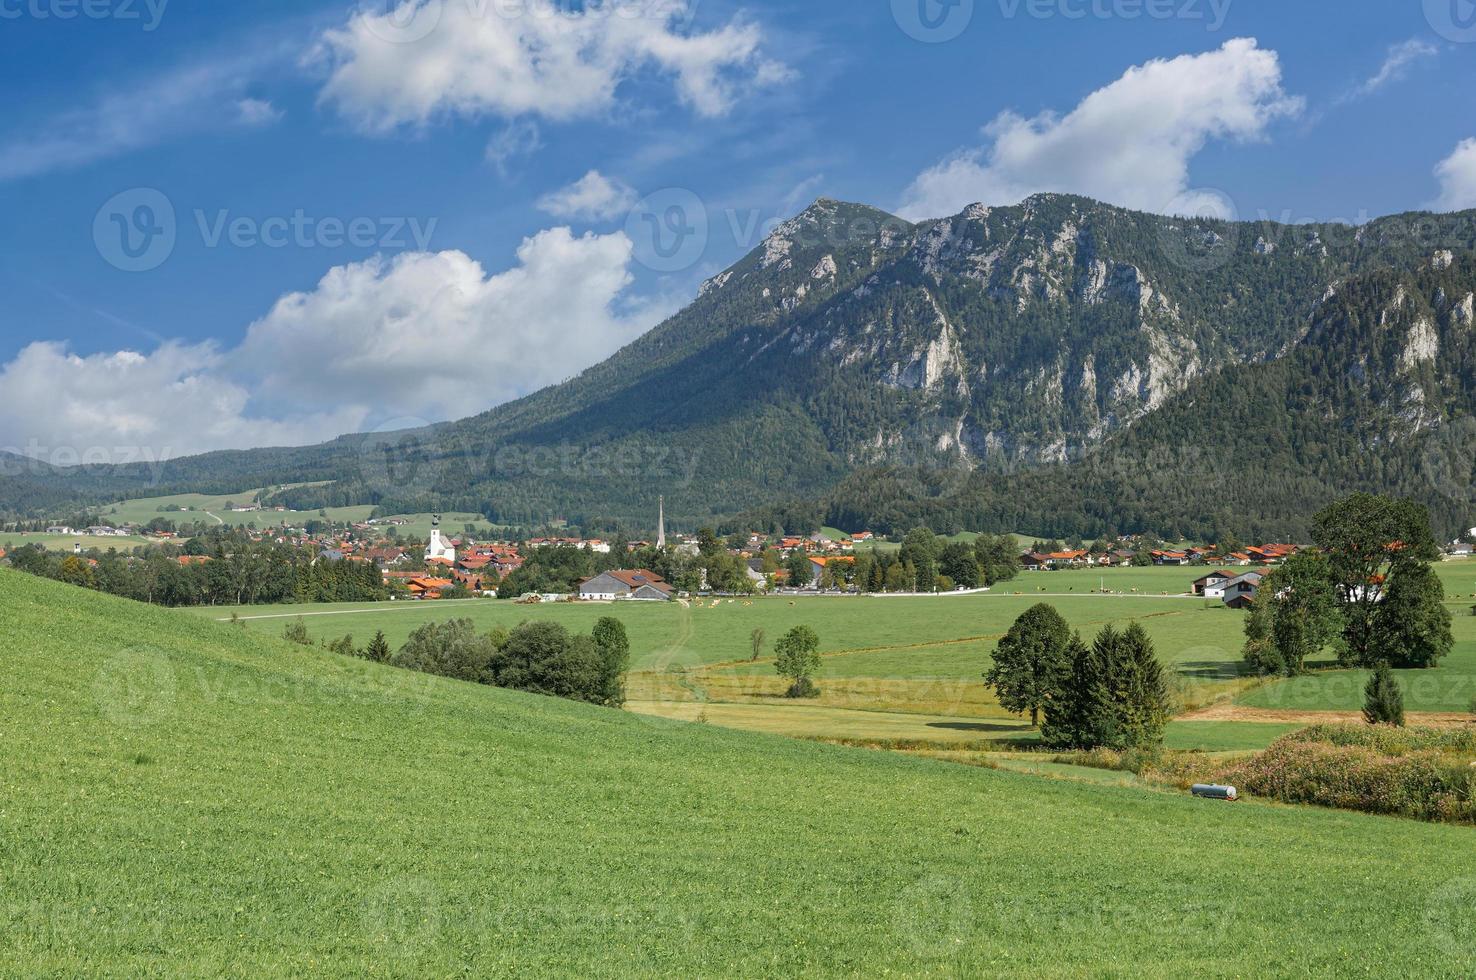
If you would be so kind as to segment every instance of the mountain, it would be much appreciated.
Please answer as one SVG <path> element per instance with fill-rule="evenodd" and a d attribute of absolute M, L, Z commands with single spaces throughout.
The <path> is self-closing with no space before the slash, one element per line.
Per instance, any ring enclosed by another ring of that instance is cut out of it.
<path fill-rule="evenodd" d="M 1133 453 L 1195 453 L 1284 431 L 1291 417 L 1274 406 L 1281 376 L 1310 400 L 1301 418 L 1368 407 L 1345 393 L 1347 368 L 1370 353 L 1330 326 L 1334 311 L 1361 324 L 1387 275 L 1436 313 L 1434 301 L 1411 277 L 1438 274 L 1453 297 L 1476 239 L 1474 214 L 1393 216 L 1359 227 L 1156 217 L 1066 195 L 1037 195 L 1014 207 L 973 206 L 950 218 L 913 224 L 868 207 L 823 199 L 777 228 L 755 251 L 705 284 L 694 303 L 615 355 L 572 380 L 475 417 L 411 433 L 345 437 L 320 447 L 213 454 L 165 465 L 30 476 L 28 490 L 77 495 L 138 494 L 142 486 L 234 492 L 249 486 L 314 482 L 281 498 L 299 507 L 372 502 L 392 511 L 467 510 L 517 524 L 562 517 L 592 526 L 620 522 L 648 528 L 658 493 L 679 524 L 718 521 L 739 512 L 791 501 L 847 523 L 898 527 L 924 513 L 951 523 L 1000 515 L 1014 485 L 1045 486 L 1015 511 L 1035 529 L 1114 525 L 1125 531 L 1147 516 L 1200 529 L 1210 512 L 1247 523 L 1285 522 L 1289 510 L 1227 488 L 1215 511 L 1154 485 L 1143 502 L 1118 496 L 1098 508 L 1061 499 L 1056 487 L 1089 494 L 1101 466 L 1133 465 Z M 1430 376 L 1425 417 L 1387 430 L 1384 456 L 1463 409 L 1443 395 L 1448 356 L 1411 362 Z M 1316 462 L 1306 498 L 1345 478 L 1360 441 L 1353 437 L 1327 444 L 1338 460 Z M 1210 391 L 1222 400 L 1258 383 L 1269 386 L 1265 415 L 1229 417 L 1203 400 Z M 1212 478 L 1267 480 L 1231 467 Z M 1302 473 L 1271 473 L 1277 486 L 1292 486 Z M 20 495 L 0 479 L 0 505 Z M 1135 486 L 1132 472 L 1102 486 Z M 1358 416 L 1340 416 L 1359 436 Z"/>
<path fill-rule="evenodd" d="M 1305 540 L 1312 515 L 1334 496 L 1354 490 L 1399 494 L 1427 503 L 1438 531 L 1453 536 L 1472 526 L 1476 505 L 1476 255 L 1440 251 L 1413 271 L 1382 270 L 1353 276 L 1323 299 L 1303 335 L 1282 358 L 1233 366 L 1197 381 L 1137 423 L 1067 465 L 1005 475 L 970 473 L 942 483 L 896 467 L 856 472 L 827 498 L 828 519 L 905 526 L 924 522 L 939 527 L 1038 527 L 1060 536 L 1148 528 L 1175 534 Z"/>

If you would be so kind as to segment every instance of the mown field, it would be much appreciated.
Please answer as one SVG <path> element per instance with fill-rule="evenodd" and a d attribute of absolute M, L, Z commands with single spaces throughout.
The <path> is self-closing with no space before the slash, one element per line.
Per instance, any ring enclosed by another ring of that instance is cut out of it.
<path fill-rule="evenodd" d="M 50 551 L 73 551 L 79 543 L 84 550 L 98 549 L 104 552 L 111 549 L 123 552 L 154 543 L 145 538 L 136 536 L 116 537 L 101 537 L 85 535 L 57 535 L 38 533 L 0 532 L 0 546 L 7 550 L 34 544 L 39 545 Z"/>
<path fill-rule="evenodd" d="M 0 570 L 0 734 L 7 748 L 0 813 L 0 975 L 770 975 L 1309 975 L 1457 976 L 1476 971 L 1476 856 L 1470 829 L 1303 808 L 1212 804 L 1132 786 L 1066 781 L 666 721 L 445 681 L 350 660 L 180 611 L 153 609 Z"/>
<path fill-rule="evenodd" d="M 362 645 L 379 629 L 398 647 L 421 622 L 467 617 L 485 629 L 548 617 L 584 631 L 605 614 L 623 619 L 632 638 L 631 706 L 644 712 L 797 737 L 972 742 L 982 738 L 1017 740 L 1031 737 L 1016 718 L 1001 708 L 981 682 L 994 645 L 1017 616 L 1035 602 L 1050 601 L 1088 638 L 1106 624 L 1143 623 L 1173 674 L 1185 710 L 1232 698 L 1249 708 L 1298 713 L 1360 708 L 1365 672 L 1337 670 L 1282 683 L 1261 684 L 1239 676 L 1244 614 L 1184 594 L 1203 568 L 1131 568 L 1025 574 L 985 595 L 926 597 L 790 597 L 705 601 L 693 605 L 595 604 L 521 605 L 492 601 L 195 610 L 212 618 L 245 617 L 249 628 L 275 634 L 301 614 L 313 639 L 328 640 L 350 634 Z M 1469 592 L 1476 589 L 1476 562 L 1445 562 L 1438 569 L 1447 586 L 1458 645 L 1439 670 L 1400 673 L 1409 711 L 1462 711 L 1476 695 L 1476 616 L 1471 616 Z M 772 666 L 772 643 L 788 629 L 802 623 L 818 631 L 824 656 L 819 702 L 798 706 L 779 698 L 784 686 Z M 1267 719 L 1240 722 L 1222 719 L 1216 726 L 1186 730 L 1195 733 L 1182 748 L 1260 749 L 1285 730 Z M 751 663 L 750 635 L 755 627 L 766 631 L 759 662 Z M 983 735 L 966 725 L 992 725 Z"/>
<path fill-rule="evenodd" d="M 279 526 L 285 522 L 296 525 L 315 519 L 326 519 L 342 525 L 369 520 L 374 508 L 370 506 L 335 507 L 322 510 L 277 512 L 271 510 L 243 513 L 230 512 L 227 504 L 245 505 L 256 498 L 260 490 L 247 490 L 239 493 L 222 495 L 184 494 L 135 499 L 112 504 L 100 511 L 102 519 L 113 522 L 146 524 L 154 519 L 163 518 L 178 523 L 199 522 L 236 527 L 254 526 L 260 528 Z M 442 515 L 442 528 L 457 536 L 467 524 L 475 525 L 480 533 L 492 535 L 497 530 L 478 514 L 449 513 Z M 433 515 L 427 514 L 396 515 L 410 522 L 398 529 L 400 536 L 407 539 L 429 538 Z M 172 511 L 164 509 L 173 506 L 181 509 Z"/>

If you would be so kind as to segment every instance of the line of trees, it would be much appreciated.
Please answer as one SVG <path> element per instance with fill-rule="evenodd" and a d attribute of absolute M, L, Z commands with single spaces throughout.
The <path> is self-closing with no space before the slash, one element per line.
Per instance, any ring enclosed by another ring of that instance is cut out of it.
<path fill-rule="evenodd" d="M 390 597 L 379 570 L 373 563 L 320 558 L 313 550 L 253 541 L 243 537 L 202 546 L 191 541 L 192 549 L 148 547 L 127 555 L 114 551 L 60 555 L 33 544 L 13 550 L 8 557 L 12 567 L 35 575 L 139 601 L 168 606 L 190 606 L 382 601 Z"/>
<path fill-rule="evenodd" d="M 1051 604 L 1038 604 L 1021 615 L 999 643 L 985 679 L 1005 709 L 1030 715 L 1032 725 L 1040 725 L 1042 739 L 1050 746 L 1064 748 L 1149 748 L 1160 744 L 1174 705 L 1166 676 L 1146 631 L 1136 621 L 1121 631 L 1109 625 L 1101 630 L 1089 646 Z"/>
<path fill-rule="evenodd" d="M 526 622 L 510 630 L 500 627 L 481 634 L 469 618 L 426 624 L 415 630 L 405 644 L 392 655 L 382 631 L 364 649 L 357 648 L 351 635 L 326 644 L 334 652 L 419 672 L 498 687 L 617 708 L 625 705 L 625 674 L 629 666 L 630 644 L 623 622 L 610 616 L 599 619 L 589 634 L 571 634 L 564 625 L 552 622 Z M 299 620 L 285 628 L 284 637 L 298 643 L 308 643 L 305 625 Z"/>
<path fill-rule="evenodd" d="M 1262 581 L 1245 626 L 1244 660 L 1252 673 L 1291 676 L 1305 672 L 1307 660 L 1332 644 L 1343 667 L 1432 668 L 1449 653 L 1453 645 L 1450 614 L 1443 604 L 1446 593 L 1431 563 L 1440 556 L 1426 508 L 1411 501 L 1360 493 L 1340 500 L 1318 513 L 1313 521 L 1313 539 L 1317 550 L 1293 556 Z"/>

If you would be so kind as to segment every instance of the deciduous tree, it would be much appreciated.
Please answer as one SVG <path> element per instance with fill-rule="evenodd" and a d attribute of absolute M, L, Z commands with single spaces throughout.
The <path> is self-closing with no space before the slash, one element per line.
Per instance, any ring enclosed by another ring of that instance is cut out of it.
<path fill-rule="evenodd" d="M 984 676 L 987 685 L 993 688 L 1001 705 L 1015 713 L 1029 712 L 1032 726 L 1039 724 L 1040 715 L 1054 699 L 1060 698 L 1071 669 L 1070 651 L 1071 633 L 1068 625 L 1055 608 L 1048 604 L 1037 604 L 1018 617 L 997 645 L 991 666 Z"/>

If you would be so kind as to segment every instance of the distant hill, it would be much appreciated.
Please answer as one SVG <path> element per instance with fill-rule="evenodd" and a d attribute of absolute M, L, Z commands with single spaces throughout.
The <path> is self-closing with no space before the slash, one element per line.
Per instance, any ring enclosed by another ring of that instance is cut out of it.
<path fill-rule="evenodd" d="M 1053 535 L 1105 527 L 1136 531 L 1149 518 L 1207 534 L 1218 519 L 1245 528 L 1294 526 L 1306 504 L 1336 492 L 1356 476 L 1357 437 L 1324 445 L 1333 456 L 1261 455 L 1262 465 L 1295 463 L 1300 469 L 1276 474 L 1223 466 L 1167 493 L 1160 464 L 1140 496 L 1095 502 L 1034 492 L 1011 514 L 1003 501 L 1014 482 L 1088 493 L 1087 467 L 1134 467 L 1134 451 L 1177 454 L 1171 473 L 1191 474 L 1195 459 L 1229 444 L 1269 447 L 1288 418 L 1271 390 L 1257 403 L 1281 417 L 1224 413 L 1277 371 L 1244 370 L 1286 362 L 1304 396 L 1327 410 L 1353 411 L 1343 380 L 1357 363 L 1320 361 L 1308 353 L 1334 340 L 1328 313 L 1370 300 L 1380 273 L 1416 278 L 1436 261 L 1453 302 L 1470 291 L 1467 254 L 1476 243 L 1476 214 L 1393 216 L 1361 226 L 1239 223 L 1150 216 L 1067 195 L 1038 195 L 1012 208 L 971 207 L 951 218 L 913 224 L 861 205 L 822 200 L 776 229 L 759 248 L 706 284 L 692 305 L 580 377 L 469 419 L 394 437 L 346 437 L 320 447 L 213 454 L 164 466 L 156 493 L 182 489 L 226 492 L 265 484 L 330 480 L 330 486 L 291 491 L 283 500 L 298 509 L 370 503 L 401 513 L 445 508 L 482 513 L 495 522 L 531 524 L 553 516 L 592 526 L 618 522 L 649 529 L 658 493 L 677 524 L 708 523 L 777 503 L 809 507 L 815 522 L 890 530 L 929 512 L 953 528 L 1029 526 Z M 0 479 L 0 505 L 16 506 L 36 495 L 135 494 L 148 473 L 137 467 L 82 475 L 45 473 L 18 487 Z M 1462 410 L 1461 398 L 1433 398 L 1423 416 L 1386 432 L 1384 458 L 1396 457 Z M 1203 479 L 1271 483 L 1266 494 L 1219 491 L 1220 505 L 1204 505 Z M 1453 348 L 1447 343 L 1425 371 L 1437 389 Z M 1142 473 L 1133 470 L 1103 487 L 1138 487 Z M 1341 416 L 1343 431 L 1365 433 L 1357 416 Z M 1361 356 L 1341 340 L 1327 356 Z"/>

